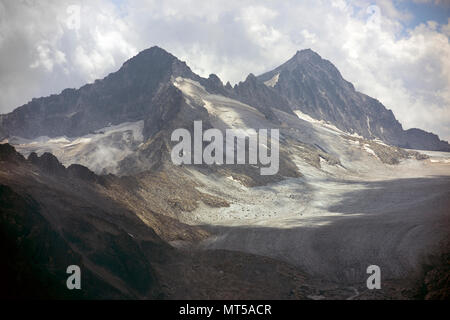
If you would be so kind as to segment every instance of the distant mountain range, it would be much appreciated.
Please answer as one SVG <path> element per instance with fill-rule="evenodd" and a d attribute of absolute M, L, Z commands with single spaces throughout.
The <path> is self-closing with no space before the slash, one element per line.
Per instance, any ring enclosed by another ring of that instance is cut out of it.
<path fill-rule="evenodd" d="M 124 63 L 118 71 L 110 74 L 103 79 L 76 89 L 65 89 L 60 94 L 35 99 L 8 114 L 0 115 L 0 140 L 12 136 L 30 139 L 42 136 L 55 137 L 61 136 L 78 137 L 111 125 L 142 120 L 144 121 L 144 138 L 148 138 L 155 134 L 179 113 L 182 96 L 172 82 L 177 76 L 197 81 L 209 92 L 237 100 L 257 108 L 267 119 L 276 123 L 280 121 L 274 113 L 275 109 L 292 114 L 296 109 L 318 120 L 323 120 L 348 133 L 355 133 L 367 139 L 379 139 L 391 145 L 407 148 L 442 151 L 450 151 L 448 142 L 440 140 L 437 135 L 418 129 L 403 130 L 402 126 L 391 111 L 377 100 L 355 90 L 354 86 L 343 78 L 335 66 L 310 49 L 299 51 L 289 60 L 273 70 L 258 76 L 251 74 L 244 81 L 232 87 L 228 82 L 225 86 L 216 75 L 212 74 L 206 79 L 196 74 L 183 62 L 164 50 L 156 46 L 141 52 Z"/>

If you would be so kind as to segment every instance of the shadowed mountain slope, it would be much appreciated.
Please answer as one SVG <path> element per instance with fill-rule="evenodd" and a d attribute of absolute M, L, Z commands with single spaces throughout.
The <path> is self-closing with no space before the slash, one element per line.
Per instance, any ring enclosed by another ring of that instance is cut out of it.
<path fill-rule="evenodd" d="M 450 151 L 450 146 L 447 142 L 439 140 L 437 136 L 422 130 L 412 129 L 405 131 L 392 112 L 377 100 L 355 90 L 354 86 L 343 78 L 338 70 L 330 61 L 323 59 L 313 51 L 308 49 L 297 52 L 290 60 L 273 70 L 258 76 L 258 80 L 267 84 L 288 100 L 292 109 L 301 111 L 316 119 L 328 121 L 340 129 L 350 133 L 357 133 L 365 138 L 372 139 L 377 138 L 392 145 L 409 148 L 418 149 Z"/>
<path fill-rule="evenodd" d="M 304 285 L 306 277 L 296 267 L 269 258 L 248 254 L 221 250 L 201 251 L 183 248 L 185 243 L 194 244 L 209 234 L 198 227 L 183 224 L 171 217 L 181 210 L 191 210 L 199 199 L 212 206 L 226 205 L 196 191 L 193 185 L 187 185 L 179 177 L 171 176 L 186 188 L 182 190 L 165 174 L 136 177 L 119 178 L 112 175 L 98 176 L 83 166 L 73 165 L 66 169 L 54 156 L 48 153 L 39 157 L 32 153 L 28 161 L 7 144 L 0 144 L 0 247 L 4 255 L 0 269 L 4 279 L 0 296 L 9 299 L 25 298 L 30 299 L 224 299 L 285 299 L 306 298 L 312 289 Z M 68 290 L 66 286 L 67 275 L 66 268 L 70 265 L 78 265 L 81 270 L 81 290 Z M 273 281 L 267 281 L 265 273 L 270 270 L 280 270 L 273 277 Z M 146 195 L 135 190 L 146 188 Z"/>

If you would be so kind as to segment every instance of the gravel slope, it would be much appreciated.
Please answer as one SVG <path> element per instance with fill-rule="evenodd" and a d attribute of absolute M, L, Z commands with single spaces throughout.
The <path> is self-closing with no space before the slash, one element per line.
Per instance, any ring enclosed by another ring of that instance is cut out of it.
<path fill-rule="evenodd" d="M 340 287 L 340 298 L 359 298 L 364 290 L 367 277 L 366 268 L 372 264 L 380 265 L 385 288 L 378 295 L 385 298 L 393 296 L 392 286 L 405 286 L 405 282 L 416 278 L 430 255 L 438 250 L 441 241 L 449 238 L 450 200 L 450 163 L 445 159 L 450 159 L 450 153 L 429 154 L 430 158 L 420 161 L 413 159 L 400 159 L 397 165 L 386 164 L 370 149 L 363 144 L 344 138 L 345 133 L 329 124 L 277 112 L 277 116 L 286 124 L 280 135 L 300 143 L 307 142 L 338 160 L 332 163 L 321 157 L 318 166 L 305 161 L 305 154 L 288 144 L 291 155 L 303 177 L 287 179 L 281 182 L 260 187 L 248 188 L 231 177 L 205 176 L 192 168 L 191 175 L 206 186 L 199 190 L 229 200 L 230 207 L 212 208 L 202 204 L 194 211 L 181 214 L 178 219 L 189 224 L 202 225 L 214 234 L 200 245 L 204 248 L 235 250 L 267 256 L 294 264 L 317 279 L 326 292 Z M 228 100 L 226 104 L 206 94 L 192 82 L 185 82 L 179 79 L 178 85 L 189 97 L 197 96 L 208 102 L 207 109 L 229 127 L 252 124 L 256 128 L 259 116 L 242 109 L 242 105 Z"/>

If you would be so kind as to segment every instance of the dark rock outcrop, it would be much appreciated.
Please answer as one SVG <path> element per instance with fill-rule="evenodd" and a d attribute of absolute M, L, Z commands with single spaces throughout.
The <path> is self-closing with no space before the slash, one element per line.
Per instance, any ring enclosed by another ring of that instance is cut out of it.
<path fill-rule="evenodd" d="M 274 113 L 272 109 L 277 109 L 293 114 L 293 112 L 287 100 L 281 96 L 274 90 L 258 80 L 253 74 L 249 74 L 244 82 L 241 82 L 233 88 L 233 92 L 237 100 L 255 107 L 264 114 L 267 119 L 272 121 L 279 122 L 279 120 Z"/>
<path fill-rule="evenodd" d="M 449 144 L 445 141 L 440 140 L 438 136 L 432 133 L 427 132 L 423 130 L 415 128 L 412 128 L 405 131 L 406 139 L 406 143 L 405 147 L 408 148 L 414 149 L 429 150 L 446 151 L 450 152 L 450 148 Z"/>
<path fill-rule="evenodd" d="M 106 179 L 102 176 L 97 175 L 86 167 L 78 164 L 71 164 L 66 170 L 69 177 L 74 178 L 80 179 L 86 181 L 94 183 L 102 184 L 106 184 Z"/>
<path fill-rule="evenodd" d="M 42 170 L 47 173 L 54 175 L 66 175 L 66 169 L 53 154 L 47 152 L 43 154 L 39 157 L 36 153 L 32 152 L 29 156 L 28 159 L 31 163 L 37 166 Z"/>
<path fill-rule="evenodd" d="M 16 152 L 15 148 L 9 144 L 7 143 L 3 143 L 5 144 L 0 144 L 0 161 L 22 162 L 26 160 L 25 159 L 20 153 Z"/>

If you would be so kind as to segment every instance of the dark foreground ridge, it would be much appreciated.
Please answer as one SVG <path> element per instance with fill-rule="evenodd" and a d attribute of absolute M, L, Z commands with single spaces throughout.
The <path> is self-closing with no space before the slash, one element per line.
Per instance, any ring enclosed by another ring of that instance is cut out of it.
<path fill-rule="evenodd" d="M 130 211 L 126 202 L 140 182 L 133 178 L 119 178 L 112 175 L 98 176 L 83 166 L 73 165 L 66 169 L 54 156 L 48 153 L 39 157 L 33 153 L 27 161 L 8 144 L 0 144 L 0 244 L 3 255 L 1 270 L 4 281 L 1 292 L 3 298 L 22 298 L 45 299 L 53 298 L 76 299 L 252 299 L 287 299 L 306 298 L 310 288 L 300 289 L 306 278 L 302 272 L 291 265 L 268 258 L 249 254 L 219 250 L 196 251 L 188 248 L 206 236 L 207 232 L 199 228 L 182 224 L 172 218 L 161 215 L 149 209 L 143 212 L 145 206 L 158 204 L 141 202 L 142 207 Z M 166 191 L 163 202 L 171 204 L 175 210 L 179 206 L 188 206 L 188 202 L 175 204 L 168 194 L 176 198 L 177 192 L 172 183 L 160 176 L 145 176 L 145 181 Z M 79 265 L 82 273 L 82 290 L 68 290 L 66 286 L 66 268 L 70 265 Z M 185 249 L 178 249 L 168 243 L 185 243 Z M 280 271 L 272 274 L 273 281 L 267 281 L 266 274 L 274 270 Z"/>

